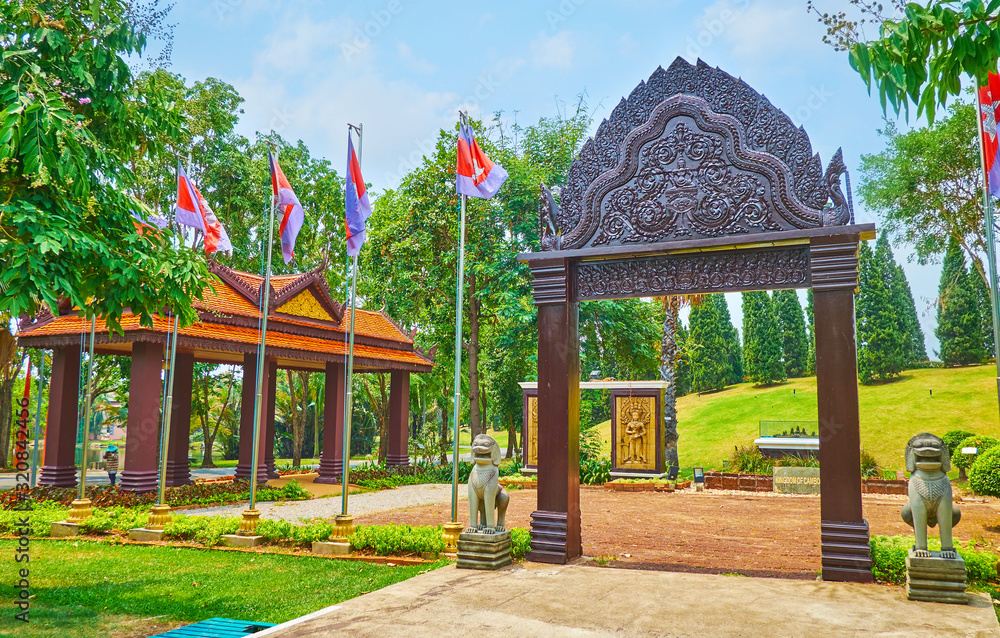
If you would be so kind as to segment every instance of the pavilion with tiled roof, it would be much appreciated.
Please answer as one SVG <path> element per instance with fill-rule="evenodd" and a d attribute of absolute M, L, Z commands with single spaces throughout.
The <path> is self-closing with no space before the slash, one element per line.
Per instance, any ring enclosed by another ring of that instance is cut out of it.
<path fill-rule="evenodd" d="M 275 386 L 278 368 L 325 372 L 324 440 L 317 482 L 337 483 L 342 467 L 345 368 L 350 310 L 334 301 L 320 269 L 301 274 L 271 276 L 265 378 L 262 401 L 266 409 L 258 457 L 258 477 L 276 477 L 273 452 L 274 440 Z M 179 330 L 167 466 L 167 485 L 176 486 L 191 482 L 188 455 L 194 362 L 243 365 L 243 378 L 253 380 L 256 376 L 262 277 L 213 264 L 209 270 L 218 277 L 204 291 L 203 299 L 194 302 L 200 321 Z M 152 327 L 140 325 L 138 317 L 127 312 L 121 318 L 122 334 L 110 335 L 103 321 L 98 320 L 94 352 L 105 355 L 126 355 L 132 357 L 122 488 L 148 492 L 156 488 L 161 399 L 166 340 L 172 329 L 172 319 L 155 315 Z M 76 485 L 75 449 L 77 437 L 81 344 L 91 326 L 78 310 L 62 306 L 57 316 L 46 310 L 22 328 L 17 338 L 20 346 L 54 350 L 43 467 L 39 479 L 40 484 L 71 487 Z M 409 373 L 430 371 L 433 361 L 414 347 L 415 330 L 408 333 L 384 313 L 358 309 L 355 324 L 354 372 L 359 373 L 390 373 L 390 412 L 388 465 L 408 465 Z M 241 400 L 240 451 L 236 477 L 249 478 L 252 468 L 254 384 L 244 382 Z"/>

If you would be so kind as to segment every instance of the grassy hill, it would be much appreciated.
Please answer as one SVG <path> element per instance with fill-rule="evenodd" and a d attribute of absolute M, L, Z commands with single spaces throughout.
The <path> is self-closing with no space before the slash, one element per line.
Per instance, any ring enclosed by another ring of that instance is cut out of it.
<path fill-rule="evenodd" d="M 860 425 L 862 446 L 876 458 L 884 469 L 903 469 L 905 444 L 914 434 L 925 431 L 940 435 L 949 430 L 961 429 L 1000 438 L 1000 419 L 997 402 L 996 368 L 992 365 L 945 369 L 928 369 L 908 371 L 898 380 L 883 385 L 859 386 Z M 699 466 L 721 468 L 723 459 L 728 459 L 735 445 L 750 445 L 758 435 L 759 421 L 766 420 L 817 421 L 816 377 L 791 380 L 771 388 L 755 388 L 748 383 L 731 386 L 720 392 L 702 395 L 692 394 L 678 399 L 679 456 L 682 467 Z M 598 426 L 606 451 L 610 449 L 610 421 Z"/>

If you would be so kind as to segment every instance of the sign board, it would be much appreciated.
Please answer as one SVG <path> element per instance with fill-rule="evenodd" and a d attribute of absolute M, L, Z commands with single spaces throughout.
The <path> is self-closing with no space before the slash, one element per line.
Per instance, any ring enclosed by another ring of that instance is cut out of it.
<path fill-rule="evenodd" d="M 773 491 L 781 493 L 806 494 L 820 494 L 820 472 L 818 467 L 773 467 Z"/>
<path fill-rule="evenodd" d="M 962 454 L 977 454 L 978 452 L 978 448 L 976 447 L 964 447 L 960 450 Z"/>

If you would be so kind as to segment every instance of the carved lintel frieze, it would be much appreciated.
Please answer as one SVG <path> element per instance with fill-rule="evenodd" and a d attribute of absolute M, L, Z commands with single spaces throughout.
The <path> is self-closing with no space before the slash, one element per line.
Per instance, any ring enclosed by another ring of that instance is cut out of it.
<path fill-rule="evenodd" d="M 723 292 L 808 287 L 810 283 L 810 250 L 808 246 L 796 245 L 783 247 L 680 254 L 646 258 L 580 263 L 576 274 L 578 300 L 672 295 L 677 294 Z"/>

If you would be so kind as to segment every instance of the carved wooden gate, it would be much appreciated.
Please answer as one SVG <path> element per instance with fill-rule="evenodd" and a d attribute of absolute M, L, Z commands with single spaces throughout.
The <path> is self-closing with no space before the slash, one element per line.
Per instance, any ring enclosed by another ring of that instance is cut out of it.
<path fill-rule="evenodd" d="M 814 291 L 821 475 L 822 574 L 826 580 L 871 581 L 868 526 L 862 515 L 854 308 L 859 240 L 874 238 L 874 224 L 855 225 L 839 182 L 845 169 L 839 149 L 824 172 L 804 130 L 745 83 L 699 61 L 695 67 L 678 57 L 668 70 L 659 69 L 615 108 L 572 164 L 566 186 L 555 196 L 543 186 L 540 201 L 541 251 L 518 255 L 532 269 L 534 302 L 538 308 L 538 505 L 532 516 L 530 560 L 563 563 L 581 553 L 578 431 L 580 367 L 578 329 L 578 302 L 599 299 L 811 287 Z"/>

